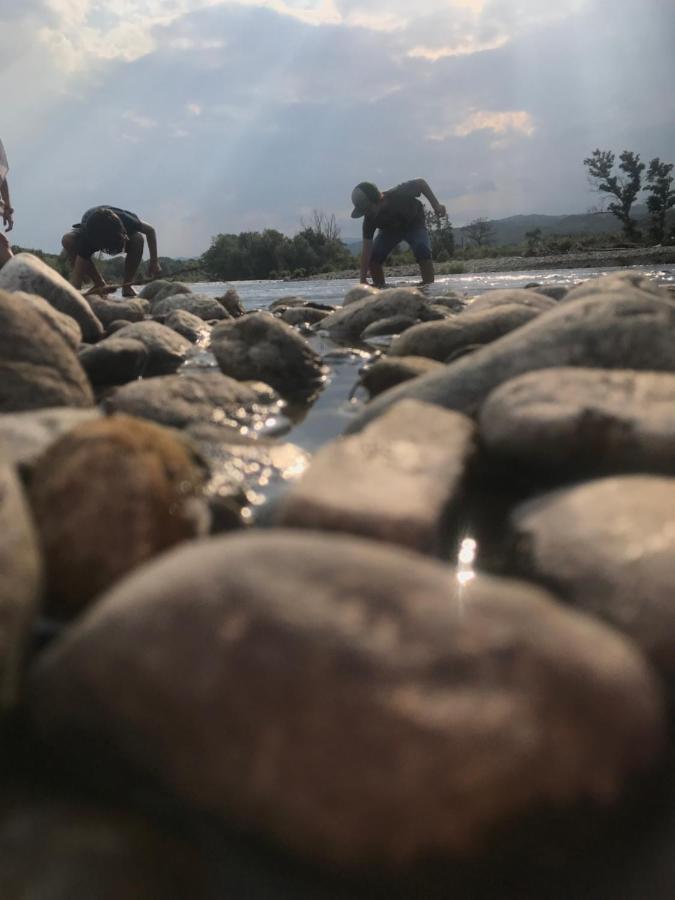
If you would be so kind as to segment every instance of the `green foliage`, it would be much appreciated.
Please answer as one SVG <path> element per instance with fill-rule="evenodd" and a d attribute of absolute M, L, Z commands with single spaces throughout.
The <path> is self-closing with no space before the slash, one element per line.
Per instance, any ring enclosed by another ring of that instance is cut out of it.
<path fill-rule="evenodd" d="M 208 275 L 224 281 L 290 277 L 297 278 L 310 276 L 320 273 L 355 267 L 354 257 L 340 239 L 334 216 L 328 217 L 323 213 L 315 211 L 312 226 L 304 226 L 297 234 L 290 238 L 273 229 L 267 229 L 262 232 L 248 232 L 238 234 L 220 234 L 213 238 L 211 245 L 201 258 Z"/>
<path fill-rule="evenodd" d="M 657 156 L 650 162 L 646 177 L 646 181 L 650 192 L 646 202 L 651 215 L 650 237 L 660 243 L 666 238 L 666 222 L 668 210 L 675 206 L 675 192 L 671 189 L 673 178 L 670 173 L 673 169 L 673 164 L 662 163 Z"/>
<path fill-rule="evenodd" d="M 438 261 L 450 259 L 454 253 L 455 248 L 454 235 L 451 223 L 449 221 L 447 214 L 443 216 L 437 216 L 432 210 L 425 210 L 425 219 L 430 238 L 433 259 Z"/>
<path fill-rule="evenodd" d="M 630 214 L 631 208 L 641 188 L 641 176 L 646 164 L 640 162 L 640 156 L 630 151 L 623 151 L 620 156 L 619 168 L 625 176 L 613 175 L 615 156 L 611 151 L 602 151 L 596 148 L 591 155 L 583 161 L 588 170 L 590 179 L 596 190 L 613 195 L 617 199 L 609 203 L 608 208 L 622 223 L 625 236 L 630 240 L 639 240 L 640 232 L 635 221 Z"/>

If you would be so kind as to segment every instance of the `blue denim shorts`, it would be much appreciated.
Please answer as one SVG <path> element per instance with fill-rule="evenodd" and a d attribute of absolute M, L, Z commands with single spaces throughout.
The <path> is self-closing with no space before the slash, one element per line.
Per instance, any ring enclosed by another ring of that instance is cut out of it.
<path fill-rule="evenodd" d="M 375 263 L 382 264 L 398 244 L 404 241 L 409 245 L 417 261 L 431 260 L 432 255 L 429 235 L 425 224 L 417 224 L 404 231 L 394 231 L 387 229 L 379 229 L 373 243 L 371 258 Z"/>

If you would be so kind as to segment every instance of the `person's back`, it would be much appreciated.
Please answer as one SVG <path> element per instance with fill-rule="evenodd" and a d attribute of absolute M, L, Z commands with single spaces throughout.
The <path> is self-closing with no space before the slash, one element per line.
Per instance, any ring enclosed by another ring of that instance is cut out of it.
<path fill-rule="evenodd" d="M 0 210 L 5 227 L 5 231 L 10 232 L 13 226 L 13 215 L 14 211 L 11 205 L 7 175 L 9 170 L 9 166 L 3 144 L 0 140 Z M 0 232 L 0 266 L 7 261 L 13 256 L 9 242 L 6 236 Z"/>

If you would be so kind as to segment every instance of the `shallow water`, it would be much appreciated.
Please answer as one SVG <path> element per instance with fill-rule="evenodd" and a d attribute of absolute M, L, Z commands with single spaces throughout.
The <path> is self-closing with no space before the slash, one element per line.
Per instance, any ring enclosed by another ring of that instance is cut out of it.
<path fill-rule="evenodd" d="M 359 377 L 359 370 L 381 351 L 382 343 L 373 341 L 367 349 L 342 348 L 325 336 L 311 335 L 308 339 L 312 347 L 321 354 L 329 368 L 329 374 L 324 388 L 309 408 L 293 415 L 284 437 L 311 453 L 343 432 L 348 422 L 360 409 L 367 396 L 358 391 L 352 396 Z M 262 281 L 206 282 L 192 284 L 193 291 L 218 296 L 231 287 L 236 289 L 246 310 L 264 309 L 278 299 L 294 297 L 340 306 L 348 290 L 358 284 L 357 279 L 309 279 L 300 281 Z M 520 288 L 535 281 L 547 286 L 556 285 L 571 286 L 582 280 L 623 269 L 616 268 L 536 270 L 500 273 L 480 273 L 439 276 L 432 286 L 424 289 L 431 298 L 454 291 L 469 298 L 493 289 Z M 647 275 L 665 284 L 675 284 L 675 265 L 661 267 L 647 266 L 632 266 L 631 270 Z M 416 284 L 415 278 L 390 278 L 389 286 Z M 200 353 L 199 365 L 215 365 L 215 360 L 207 353 Z"/>

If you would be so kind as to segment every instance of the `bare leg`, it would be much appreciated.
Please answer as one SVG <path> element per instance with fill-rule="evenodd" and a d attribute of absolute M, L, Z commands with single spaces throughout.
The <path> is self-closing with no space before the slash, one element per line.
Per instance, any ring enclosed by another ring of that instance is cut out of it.
<path fill-rule="evenodd" d="M 370 261 L 370 270 L 373 280 L 373 284 L 377 287 L 382 289 L 385 285 L 385 279 L 383 265 L 378 262 Z"/>
<path fill-rule="evenodd" d="M 123 288 L 122 293 L 123 297 L 132 297 L 136 296 L 136 292 L 131 285 L 131 283 L 135 277 L 143 256 L 144 242 L 143 236 L 139 231 L 130 237 L 127 246 L 124 270 L 124 282 L 127 286 Z"/>
<path fill-rule="evenodd" d="M 4 265 L 7 262 L 13 257 L 11 247 L 7 238 L 4 234 L 0 232 L 0 266 Z"/>
<path fill-rule="evenodd" d="M 418 263 L 420 270 L 423 284 L 429 284 L 434 283 L 435 277 L 433 262 L 433 260 L 419 260 Z"/>
<path fill-rule="evenodd" d="M 62 247 L 72 267 L 74 264 L 77 253 L 76 248 L 76 234 L 73 230 L 63 235 L 62 240 Z"/>

